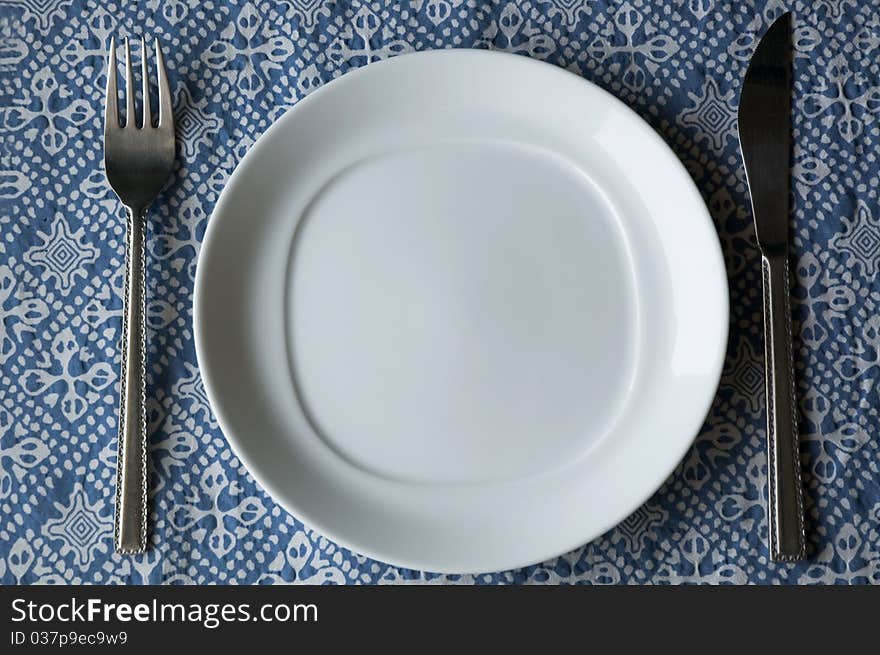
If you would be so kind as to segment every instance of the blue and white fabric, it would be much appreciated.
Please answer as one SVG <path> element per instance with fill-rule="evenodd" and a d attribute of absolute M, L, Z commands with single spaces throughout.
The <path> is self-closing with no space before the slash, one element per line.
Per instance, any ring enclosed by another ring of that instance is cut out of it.
<path fill-rule="evenodd" d="M 880 201 L 880 10 L 875 0 L 414 0 L 391 3 L 362 0 L 144 0 L 0 0 L 0 582 L 6 583 L 712 583 L 880 583 Z M 685 163 L 711 211 L 726 254 L 732 305 L 728 356 L 720 389 L 700 435 L 678 469 L 646 504 L 608 534 L 559 559 L 520 570 L 472 576 L 443 576 L 397 569 L 340 548 L 287 514 L 257 486 L 230 450 L 208 405 L 196 362 L 191 324 L 193 279 L 201 239 L 221 189 L 243 154 L 279 115 L 313 90 L 350 69 L 405 52 L 437 48 L 486 48 L 510 51 L 569 69 L 609 90 L 642 115 Z M 770 563 L 766 547 L 766 481 L 760 267 L 736 131 L 737 97 L 757 37 L 785 9 L 795 12 L 793 215 L 795 354 L 806 482 L 810 561 L 795 565 Z M 109 38 L 143 33 L 161 38 L 173 87 L 179 136 L 178 168 L 148 217 L 148 416 L 151 459 L 151 548 L 144 556 L 116 556 L 112 545 L 124 219 L 101 169 L 106 54 Z"/>

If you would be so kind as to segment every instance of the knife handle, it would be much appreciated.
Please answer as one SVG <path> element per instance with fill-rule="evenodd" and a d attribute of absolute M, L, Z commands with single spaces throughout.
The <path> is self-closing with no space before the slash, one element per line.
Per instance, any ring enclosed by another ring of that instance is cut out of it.
<path fill-rule="evenodd" d="M 765 381 L 768 449 L 769 527 L 770 556 L 775 561 L 796 561 L 805 558 L 804 513 L 796 398 L 794 380 L 792 341 L 792 324 L 789 295 L 791 289 L 787 251 L 762 254 L 765 343 Z"/>

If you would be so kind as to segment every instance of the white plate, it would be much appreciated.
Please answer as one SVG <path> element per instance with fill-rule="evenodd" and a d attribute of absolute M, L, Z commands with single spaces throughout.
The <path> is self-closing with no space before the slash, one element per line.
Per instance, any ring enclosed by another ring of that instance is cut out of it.
<path fill-rule="evenodd" d="M 726 279 L 718 240 L 704 205 L 684 168 L 659 137 L 628 108 L 592 84 L 553 66 L 513 55 L 459 49 L 407 55 L 351 72 L 300 101 L 263 135 L 231 176 L 210 222 L 198 262 L 194 316 L 197 353 L 209 399 L 232 448 L 261 485 L 290 512 L 343 546 L 396 565 L 443 572 L 476 572 L 524 566 L 564 553 L 603 533 L 646 501 L 679 462 L 702 423 L 716 389 L 726 344 L 728 305 Z"/>

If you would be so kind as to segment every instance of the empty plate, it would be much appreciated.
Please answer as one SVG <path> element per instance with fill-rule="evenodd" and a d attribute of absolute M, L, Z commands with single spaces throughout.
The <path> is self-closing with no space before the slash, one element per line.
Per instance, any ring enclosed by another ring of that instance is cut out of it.
<path fill-rule="evenodd" d="M 299 102 L 260 138 L 232 175 L 209 223 L 197 269 L 194 318 L 197 351 L 207 394 L 230 445 L 260 484 L 291 513 L 338 543 L 383 561 L 412 568 L 457 573 L 506 569 L 541 561 L 573 549 L 617 524 L 650 496 L 680 461 L 700 427 L 716 390 L 726 344 L 728 305 L 726 278 L 717 236 L 700 196 L 682 165 L 652 129 L 612 96 L 571 73 L 524 57 L 472 49 L 405 55 L 350 72 Z"/>

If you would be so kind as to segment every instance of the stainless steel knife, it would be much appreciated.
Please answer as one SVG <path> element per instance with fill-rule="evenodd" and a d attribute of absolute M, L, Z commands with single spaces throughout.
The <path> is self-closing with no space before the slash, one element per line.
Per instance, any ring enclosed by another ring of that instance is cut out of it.
<path fill-rule="evenodd" d="M 792 346 L 792 325 L 789 296 L 791 288 L 788 256 L 791 125 L 791 12 L 777 18 L 761 39 L 749 64 L 740 98 L 738 124 L 741 147 L 751 199 L 758 244 L 762 257 L 765 348 L 765 380 L 768 452 L 769 518 L 769 551 L 774 561 L 796 561 L 805 557 L 804 513 Z"/>

